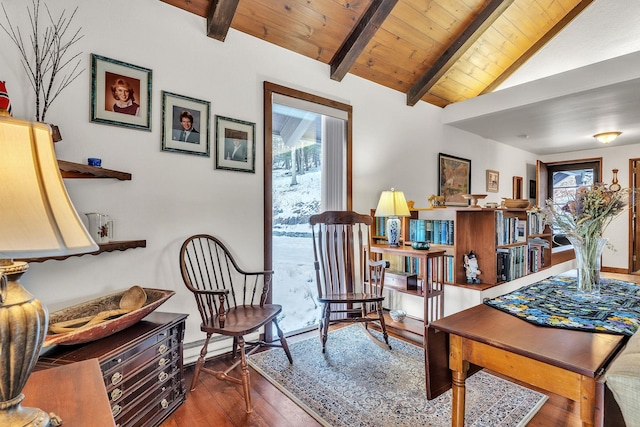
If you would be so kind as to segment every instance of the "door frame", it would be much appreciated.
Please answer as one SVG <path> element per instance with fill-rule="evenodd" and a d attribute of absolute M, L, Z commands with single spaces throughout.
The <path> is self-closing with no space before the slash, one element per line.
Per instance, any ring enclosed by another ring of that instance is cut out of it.
<path fill-rule="evenodd" d="M 627 269 L 629 274 L 640 274 L 640 221 L 639 202 L 640 198 L 638 193 L 640 190 L 640 164 L 640 158 L 629 158 L 629 188 L 632 192 L 635 191 L 635 195 L 630 194 L 629 207 L 629 247 L 628 252 L 629 256 Z"/>
<path fill-rule="evenodd" d="M 263 178 L 264 234 L 264 271 L 272 271 L 272 249 L 273 241 L 272 237 L 273 207 L 272 195 L 273 187 L 272 178 L 273 156 L 272 145 L 272 116 L 273 112 L 272 105 L 273 94 L 278 94 L 342 110 L 347 112 L 346 136 L 347 140 L 346 155 L 346 201 L 348 210 L 352 210 L 352 133 L 353 125 L 352 106 L 347 104 L 266 81 L 263 81 L 263 88 L 264 157 Z M 265 340 L 268 342 L 272 340 L 272 328 L 265 328 Z M 270 288 L 267 297 L 267 302 L 272 302 L 272 289 Z"/>

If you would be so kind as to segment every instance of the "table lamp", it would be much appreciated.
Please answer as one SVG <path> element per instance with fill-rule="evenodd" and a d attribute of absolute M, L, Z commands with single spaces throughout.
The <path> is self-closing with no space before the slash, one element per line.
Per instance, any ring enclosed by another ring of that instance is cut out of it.
<path fill-rule="evenodd" d="M 92 252 L 99 249 L 87 232 L 70 200 L 60 174 L 54 150 L 50 129 L 47 125 L 10 118 L 6 110 L 0 110 L 0 426 L 50 426 L 50 414 L 40 409 L 20 406 L 24 397 L 22 390 L 37 361 L 48 327 L 48 311 L 41 303 L 22 287 L 18 280 L 29 269 L 26 262 L 14 262 L 13 259 L 68 255 Z"/>
<path fill-rule="evenodd" d="M 410 216 L 410 212 L 404 195 L 402 191 L 397 191 L 391 187 L 391 191 L 383 191 L 374 215 L 376 217 L 386 217 L 386 234 L 389 246 L 399 246 L 399 240 L 401 232 L 401 221 L 399 217 L 403 217 Z"/>

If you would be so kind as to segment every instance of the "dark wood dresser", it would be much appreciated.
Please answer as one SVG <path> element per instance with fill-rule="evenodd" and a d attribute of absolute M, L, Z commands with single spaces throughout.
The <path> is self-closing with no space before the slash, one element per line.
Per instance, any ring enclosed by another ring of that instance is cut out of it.
<path fill-rule="evenodd" d="M 38 361 L 37 369 L 44 369 L 94 358 L 98 358 L 116 427 L 154 427 L 160 425 L 186 398 L 183 367 L 183 343 L 186 314 L 153 312 L 135 325 L 110 336 L 90 343 L 71 346 L 54 346 L 44 351 Z"/>

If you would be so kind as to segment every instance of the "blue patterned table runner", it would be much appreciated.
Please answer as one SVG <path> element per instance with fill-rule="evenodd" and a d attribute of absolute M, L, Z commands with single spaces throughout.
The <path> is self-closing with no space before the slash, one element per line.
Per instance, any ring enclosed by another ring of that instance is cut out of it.
<path fill-rule="evenodd" d="M 566 276 L 554 276 L 523 287 L 513 292 L 491 299 L 486 299 L 483 303 L 532 323 L 544 326 L 586 331 L 608 333 L 632 336 L 640 326 L 640 285 L 615 279 L 601 279 L 601 289 L 599 294 L 591 295 L 577 292 L 576 277 Z"/>

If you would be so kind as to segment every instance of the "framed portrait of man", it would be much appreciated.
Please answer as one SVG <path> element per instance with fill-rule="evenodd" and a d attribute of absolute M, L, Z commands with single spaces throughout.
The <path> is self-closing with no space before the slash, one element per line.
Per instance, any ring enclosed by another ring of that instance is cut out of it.
<path fill-rule="evenodd" d="M 209 102 L 170 92 L 162 91 L 163 107 L 162 150 L 210 157 L 210 106 Z"/>
<path fill-rule="evenodd" d="M 222 169 L 245 172 L 255 173 L 255 153 L 256 149 L 255 140 L 255 123 L 220 116 L 216 116 L 216 169 Z"/>

